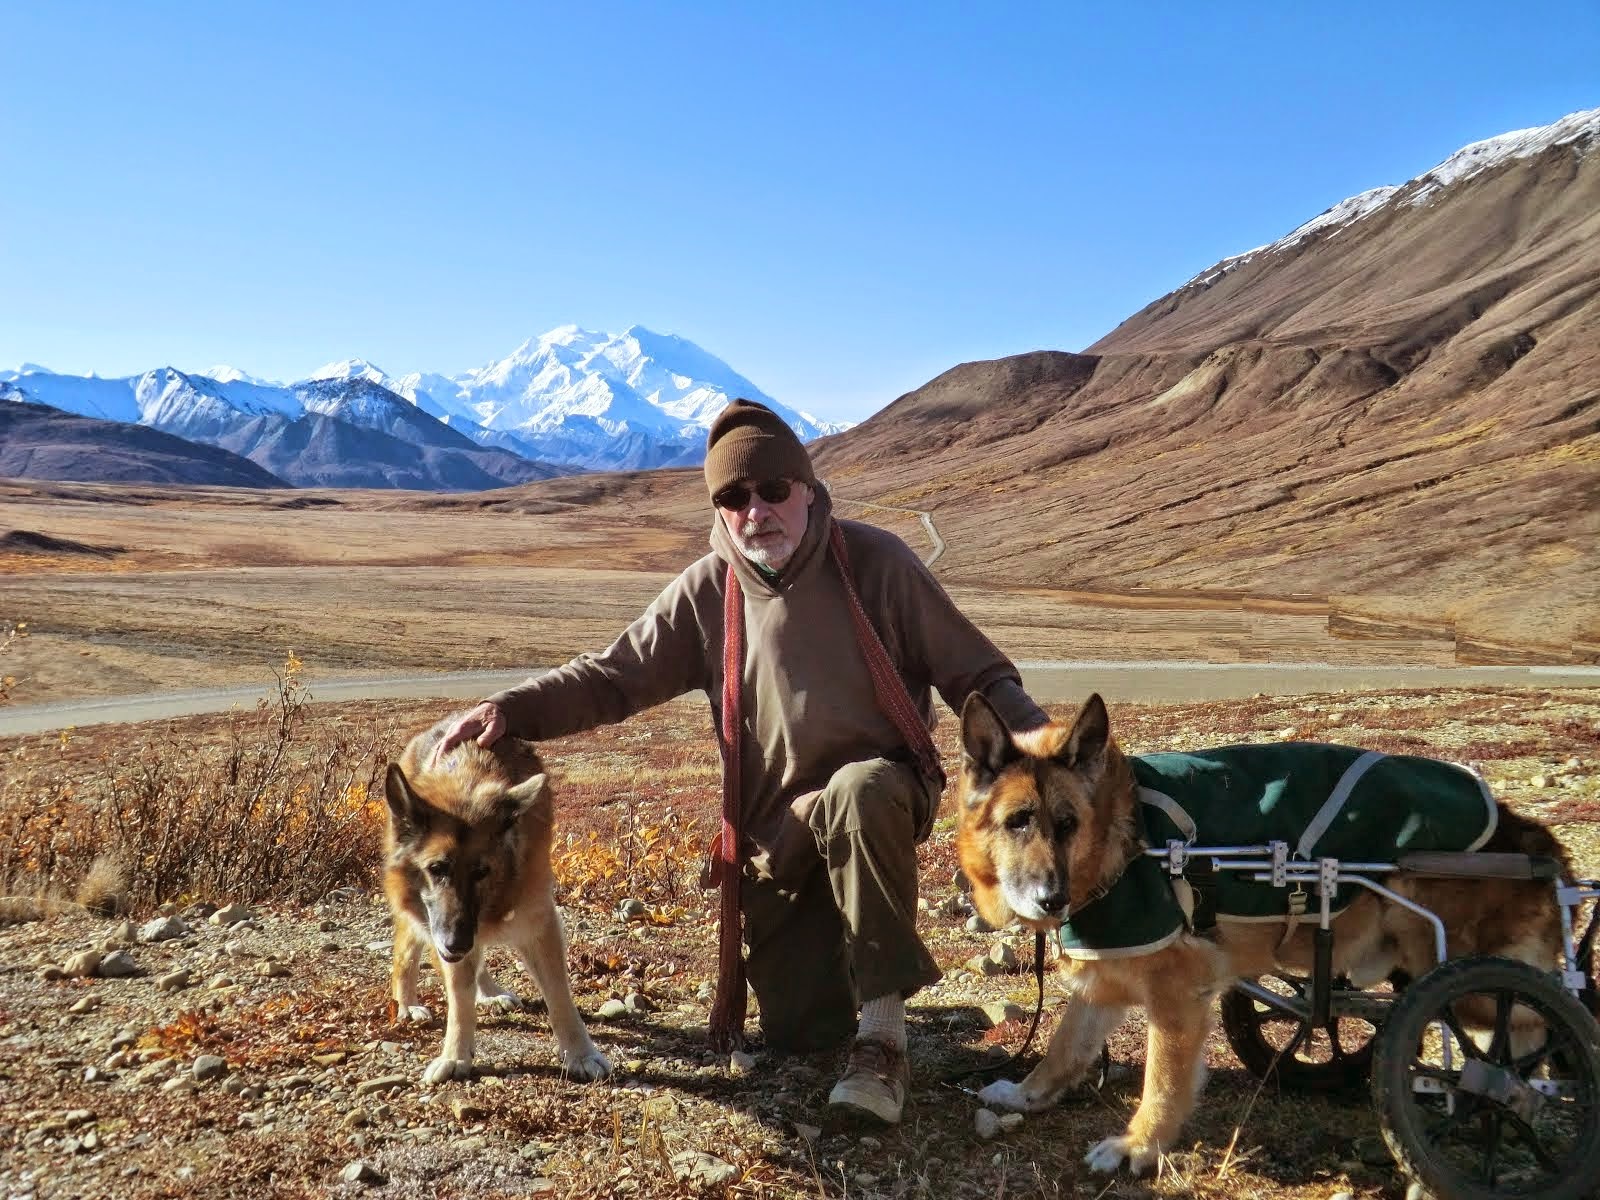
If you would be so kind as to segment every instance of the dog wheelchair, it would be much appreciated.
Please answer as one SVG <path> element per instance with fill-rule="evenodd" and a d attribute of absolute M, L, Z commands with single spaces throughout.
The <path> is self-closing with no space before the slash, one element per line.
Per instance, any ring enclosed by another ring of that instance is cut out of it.
<path fill-rule="evenodd" d="M 1196 846 L 1173 841 L 1145 852 L 1191 884 L 1227 872 L 1289 892 L 1286 910 L 1315 923 L 1313 968 L 1309 978 L 1283 974 L 1242 981 L 1222 1000 L 1223 1029 L 1233 1051 L 1252 1074 L 1291 1090 L 1336 1091 L 1369 1084 L 1385 1142 L 1403 1169 L 1438 1196 L 1461 1200 L 1515 1195 L 1548 1200 L 1576 1200 L 1600 1193 L 1600 1024 L 1596 1020 L 1595 945 L 1600 913 L 1600 880 L 1562 881 L 1555 860 L 1520 854 L 1440 851 L 1402 855 L 1393 863 L 1295 859 L 1285 841 L 1256 846 Z M 1503 956 L 1448 957 L 1444 923 L 1436 914 L 1385 886 L 1383 880 L 1405 873 L 1465 879 L 1510 878 L 1550 881 L 1560 909 L 1563 963 L 1554 973 Z M 1413 911 L 1433 925 L 1436 965 L 1415 980 L 1396 974 L 1374 990 L 1361 990 L 1333 975 L 1334 899 L 1341 887 L 1366 889 Z M 1574 935 L 1585 905 L 1593 903 L 1586 930 Z M 1493 1022 L 1469 1029 L 1464 1010 Z M 1531 1031 L 1537 1046 L 1515 1045 Z"/>

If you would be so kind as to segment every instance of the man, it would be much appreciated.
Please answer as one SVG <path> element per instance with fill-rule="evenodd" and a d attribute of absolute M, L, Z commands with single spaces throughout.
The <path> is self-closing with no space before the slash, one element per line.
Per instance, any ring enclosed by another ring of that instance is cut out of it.
<path fill-rule="evenodd" d="M 690 690 L 707 692 L 725 763 L 724 824 L 718 847 L 723 901 L 723 959 L 711 1032 L 735 1044 L 742 1026 L 746 975 L 759 1003 L 761 1027 L 771 1049 L 812 1052 L 853 1040 L 847 1069 L 828 1099 L 831 1105 L 898 1123 L 908 1084 L 904 999 L 940 974 L 915 930 L 917 884 L 915 848 L 931 831 L 943 784 L 930 738 L 933 687 L 957 711 L 971 691 L 982 691 L 1015 730 L 1043 723 L 1045 716 L 1023 692 L 1015 667 L 963 616 L 912 550 L 898 537 L 869 525 L 833 519 L 828 491 L 816 482 L 808 452 L 783 420 L 761 404 L 735 399 L 709 431 L 704 474 L 715 511 L 710 553 L 687 568 L 611 646 L 485 700 L 451 729 L 439 752 L 473 737 L 486 746 L 506 732 L 538 741 L 609 724 Z M 741 919 L 746 956 L 738 955 Z"/>

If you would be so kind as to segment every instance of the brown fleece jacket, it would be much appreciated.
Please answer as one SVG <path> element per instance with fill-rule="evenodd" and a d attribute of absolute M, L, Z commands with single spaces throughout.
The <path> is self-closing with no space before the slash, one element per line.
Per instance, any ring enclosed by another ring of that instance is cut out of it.
<path fill-rule="evenodd" d="M 778 579 L 770 581 L 740 553 L 718 517 L 713 516 L 712 552 L 685 569 L 605 652 L 580 656 L 564 666 L 489 698 L 503 710 L 510 734 L 541 741 L 615 722 L 686 692 L 700 690 L 711 700 L 713 723 L 720 724 L 725 576 L 732 562 L 745 597 L 744 729 L 741 737 L 744 833 L 758 848 L 770 848 L 785 808 L 798 795 L 824 787 L 833 773 L 847 763 L 881 757 L 912 759 L 899 731 L 877 704 L 870 675 L 856 638 L 843 583 L 827 549 L 832 505 L 825 488 L 818 486 L 802 542 Z M 958 712 L 970 691 L 983 691 L 1013 730 L 1034 727 L 1047 719 L 1022 689 L 1015 666 L 963 616 L 931 573 L 899 537 L 870 525 L 840 520 L 861 603 L 930 729 L 934 723 L 931 688 Z"/>

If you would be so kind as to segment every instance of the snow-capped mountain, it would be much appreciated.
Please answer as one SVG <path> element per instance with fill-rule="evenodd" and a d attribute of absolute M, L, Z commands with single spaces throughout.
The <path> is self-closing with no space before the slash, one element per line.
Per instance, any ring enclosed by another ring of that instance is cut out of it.
<path fill-rule="evenodd" d="M 561 474 L 561 469 L 500 448 L 482 446 L 376 382 L 362 369 L 352 369 L 347 376 L 312 379 L 288 386 L 256 380 L 226 367 L 212 375 L 190 374 L 169 366 L 118 380 L 60 375 L 31 365 L 18 372 L 0 372 L 0 399 L 38 403 L 79 415 L 152 428 L 195 442 L 231 450 L 297 486 L 348 486 L 462 490 L 498 487 Z"/>
<path fill-rule="evenodd" d="M 96 418 L 140 424 L 238 452 L 298 484 L 314 479 L 297 470 L 288 446 L 329 440 L 334 432 L 316 420 L 291 435 L 284 426 L 324 417 L 439 453 L 481 453 L 489 487 L 576 469 L 617 470 L 700 463 L 709 424 L 733 398 L 741 396 L 769 404 L 807 441 L 846 428 L 789 408 L 774 400 L 723 361 L 685 339 L 633 326 L 621 334 L 593 333 L 568 324 L 525 342 L 507 357 L 454 377 L 420 371 L 394 377 L 363 358 L 326 363 L 300 382 L 282 385 L 224 365 L 191 374 L 169 366 L 123 379 L 63 376 L 32 365 L 0 374 L 10 396 Z M 314 471 L 315 483 L 335 486 L 340 473 L 326 461 Z M 458 486 L 471 472 L 453 468 L 432 486 Z M 349 465 L 361 486 L 378 486 L 360 464 Z M 384 460 L 396 465 L 404 454 L 387 447 Z"/>
<path fill-rule="evenodd" d="M 786 419 L 804 441 L 849 427 L 823 421 L 778 403 L 729 365 L 688 340 L 634 326 L 619 334 L 596 333 L 567 324 L 525 342 L 507 357 L 452 379 L 435 376 L 406 376 L 395 387 L 420 405 L 437 409 L 451 424 L 469 420 L 485 432 L 470 435 L 484 444 L 507 438 L 539 458 L 590 469 L 627 469 L 698 464 L 703 458 L 705 435 L 716 415 L 736 396 L 765 403 Z"/>
<path fill-rule="evenodd" d="M 1402 185 L 1383 185 L 1348 197 L 1271 243 L 1227 258 L 1190 279 L 1183 287 L 1211 284 L 1226 274 L 1257 259 L 1290 248 L 1319 233 L 1328 238 L 1392 206 L 1422 207 L 1437 201 L 1446 190 L 1514 160 L 1528 158 L 1556 146 L 1572 144 L 1583 153 L 1600 143 L 1600 108 L 1575 112 L 1549 125 L 1514 131 L 1466 145 L 1432 168 Z"/>

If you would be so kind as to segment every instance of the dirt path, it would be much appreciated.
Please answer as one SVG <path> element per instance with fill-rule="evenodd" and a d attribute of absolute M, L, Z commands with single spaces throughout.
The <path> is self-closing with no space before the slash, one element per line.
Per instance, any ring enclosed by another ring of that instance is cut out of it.
<path fill-rule="evenodd" d="M 1181 702 L 1328 692 L 1402 688 L 1531 687 L 1600 687 L 1600 667 L 1465 667 L 1341 666 L 1322 664 L 1079 661 L 1071 662 L 1018 662 L 1026 689 L 1040 703 L 1071 702 L 1096 691 L 1112 702 Z M 0 710 L 0 736 L 12 736 L 94 725 L 155 720 L 254 706 L 257 700 L 275 694 L 275 684 L 261 686 L 169 691 L 15 706 Z M 314 702 L 441 697 L 473 700 L 526 679 L 527 671 L 471 671 L 446 673 L 307 676 L 307 688 Z"/>

